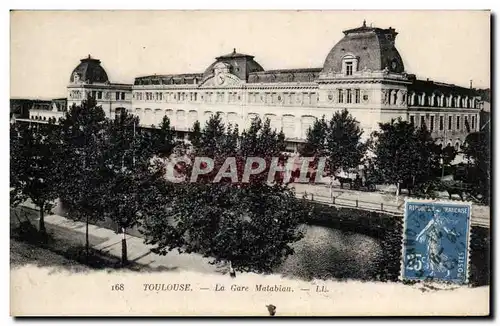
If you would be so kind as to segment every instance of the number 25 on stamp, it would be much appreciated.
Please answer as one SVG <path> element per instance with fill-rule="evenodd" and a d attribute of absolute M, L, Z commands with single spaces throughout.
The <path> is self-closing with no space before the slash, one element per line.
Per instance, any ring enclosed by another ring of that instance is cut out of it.
<path fill-rule="evenodd" d="M 462 284 L 468 282 L 468 263 L 471 213 L 471 205 L 467 203 L 443 202 L 438 202 L 419 200 L 406 200 L 405 209 L 403 236 L 402 280 L 438 280 Z"/>

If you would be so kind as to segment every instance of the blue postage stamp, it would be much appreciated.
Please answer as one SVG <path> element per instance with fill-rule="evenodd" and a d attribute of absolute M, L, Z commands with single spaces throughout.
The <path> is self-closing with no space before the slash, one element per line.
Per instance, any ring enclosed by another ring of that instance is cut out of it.
<path fill-rule="evenodd" d="M 471 207 L 470 203 L 450 202 L 440 202 L 425 200 L 408 199 L 405 204 L 402 271 L 401 275 L 403 280 L 438 280 L 463 284 L 468 282 L 469 266 L 469 248 L 471 213 Z"/>

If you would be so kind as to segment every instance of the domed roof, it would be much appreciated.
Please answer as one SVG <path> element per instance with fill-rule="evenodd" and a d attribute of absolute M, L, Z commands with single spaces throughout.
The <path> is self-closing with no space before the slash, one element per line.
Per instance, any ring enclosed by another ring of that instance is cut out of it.
<path fill-rule="evenodd" d="M 213 75 L 214 71 L 214 67 L 217 63 L 222 62 L 228 64 L 230 68 L 230 72 L 238 77 L 243 80 L 247 81 L 250 73 L 264 71 L 261 65 L 254 60 L 254 56 L 243 54 L 236 52 L 236 49 L 233 49 L 233 52 L 229 54 L 217 57 L 215 62 L 210 65 L 205 71 L 203 75 L 204 79 L 208 78 Z"/>
<path fill-rule="evenodd" d="M 392 28 L 384 29 L 371 27 L 367 27 L 365 21 L 361 27 L 344 31 L 345 36 L 333 47 L 326 58 L 323 68 L 323 73 L 335 72 L 339 74 L 342 70 L 342 61 L 343 57 L 349 54 L 355 56 L 358 60 L 358 70 L 368 69 L 374 71 L 379 71 L 387 68 L 390 72 L 400 73 L 404 72 L 404 65 L 401 57 L 395 46 L 395 39 L 398 33 Z"/>
<path fill-rule="evenodd" d="M 100 60 L 93 58 L 89 55 L 88 57 L 80 60 L 82 62 L 72 71 L 70 78 L 70 83 L 76 82 L 75 81 L 76 74 L 78 79 L 83 82 L 92 84 L 93 83 L 105 83 L 109 81 L 108 77 L 106 72 L 100 64 L 101 62 Z"/>

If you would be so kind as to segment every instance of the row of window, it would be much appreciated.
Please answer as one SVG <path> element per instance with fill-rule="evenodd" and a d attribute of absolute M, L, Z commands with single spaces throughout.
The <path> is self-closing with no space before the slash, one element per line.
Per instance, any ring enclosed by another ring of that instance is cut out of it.
<path fill-rule="evenodd" d="M 468 128 L 471 131 L 475 131 L 477 126 L 477 120 L 475 115 L 469 116 L 471 115 L 449 115 L 446 117 L 442 115 L 420 115 L 419 118 L 418 126 L 421 127 L 425 126 L 431 131 L 437 130 L 441 131 L 445 130 L 452 131 L 467 131 Z M 410 123 L 415 125 L 416 121 L 415 122 L 416 117 L 414 115 L 410 115 Z M 438 124 L 436 127 L 436 117 L 438 117 Z"/>
<path fill-rule="evenodd" d="M 360 103 L 360 89 L 353 89 L 355 90 L 349 89 L 338 89 L 337 92 L 337 103 Z M 329 96 L 329 100 L 333 100 L 330 94 Z M 354 102 L 353 99 L 353 93 L 354 95 Z"/>
<path fill-rule="evenodd" d="M 133 98 L 139 101 L 160 101 L 171 102 L 200 101 L 208 103 L 237 103 L 241 101 L 242 97 L 240 92 L 206 92 L 202 94 L 198 94 L 197 92 L 134 92 Z M 248 102 L 250 103 L 291 105 L 295 104 L 304 105 L 316 105 L 319 99 L 317 92 L 286 92 L 282 93 L 270 92 L 248 92 Z M 358 89 L 356 94 L 357 102 L 358 104 L 360 95 Z"/>
<path fill-rule="evenodd" d="M 425 106 L 436 107 L 444 107 L 467 108 L 477 108 L 477 102 L 475 98 L 466 96 L 462 97 L 463 96 L 454 95 L 456 96 L 451 95 L 447 96 L 443 95 L 435 95 L 437 94 L 428 95 L 424 93 L 420 94 L 414 93 L 409 94 L 408 104 L 411 105 Z"/>
<path fill-rule="evenodd" d="M 412 93 L 407 96 L 406 91 L 393 89 L 394 90 L 383 90 L 382 99 L 382 104 L 395 105 L 412 105 L 444 107 L 470 108 L 476 106 L 476 102 L 474 98 L 462 97 L 427 96 L 423 94 Z M 135 92 L 133 98 L 140 101 L 191 102 L 220 103 L 237 103 L 242 100 L 242 96 L 240 92 L 224 92 L 207 92 L 198 94 L 198 92 Z M 319 100 L 319 95 L 315 92 L 285 92 L 281 93 L 271 92 L 248 92 L 248 103 L 252 103 L 276 105 L 316 105 Z M 336 103 L 343 104 L 357 104 L 368 101 L 368 94 L 361 94 L 361 89 L 336 89 Z M 327 95 L 328 102 L 333 102 L 335 93 L 332 92 Z M 99 93 L 96 98 L 100 99 Z"/>
<path fill-rule="evenodd" d="M 108 99 L 108 100 L 112 98 L 112 96 L 113 92 L 107 92 L 92 90 L 89 94 L 91 97 L 97 100 Z M 83 99 L 83 95 L 81 91 L 79 90 L 72 90 L 70 93 L 70 99 Z M 126 93 L 124 92 L 120 92 L 116 91 L 118 92 L 114 92 L 114 97 L 116 101 L 122 100 L 122 101 L 126 99 Z"/>
<path fill-rule="evenodd" d="M 318 94 L 314 92 L 283 92 L 285 93 L 267 92 L 264 93 L 260 92 L 248 92 L 248 103 L 267 104 L 292 105 L 296 104 L 301 105 L 313 105 L 317 104 L 318 100 Z"/>
<path fill-rule="evenodd" d="M 56 119 L 55 117 L 51 117 L 47 118 L 46 116 L 32 116 L 29 118 L 33 120 L 46 121 L 51 121 L 51 119 L 54 121 L 56 121 Z M 62 118 L 60 117 L 57 121 L 61 121 Z"/>
<path fill-rule="evenodd" d="M 142 125 L 155 125 L 159 124 L 165 115 L 171 120 L 173 126 L 179 128 L 191 128 L 195 121 L 206 122 L 215 112 L 209 111 L 205 111 L 201 114 L 195 110 L 178 110 L 166 109 L 168 110 L 157 109 L 153 110 L 149 108 L 136 108 L 135 113 L 140 119 Z M 259 116 L 263 119 L 269 119 L 272 128 L 283 131 L 287 137 L 295 137 L 297 132 L 296 127 L 300 126 L 301 137 L 305 139 L 308 130 L 313 124 L 316 119 L 315 117 L 306 115 L 298 117 L 291 115 L 285 115 L 281 116 L 270 114 L 260 115 L 256 113 L 249 113 L 244 123 L 247 128 L 253 118 Z M 234 112 L 218 112 L 224 122 L 234 125 L 238 123 L 241 127 L 242 117 L 238 114 Z"/>

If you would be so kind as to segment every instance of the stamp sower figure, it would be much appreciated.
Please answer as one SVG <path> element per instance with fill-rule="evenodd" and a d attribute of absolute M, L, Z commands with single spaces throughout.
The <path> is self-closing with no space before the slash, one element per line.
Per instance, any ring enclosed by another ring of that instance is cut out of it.
<path fill-rule="evenodd" d="M 450 231 L 447 226 L 447 218 L 439 215 L 440 210 L 436 210 L 433 215 L 433 217 L 417 236 L 416 240 L 422 244 L 426 243 L 427 247 L 427 268 L 430 272 L 429 276 L 435 276 L 436 273 L 442 273 L 446 272 L 446 277 L 450 276 L 450 269 L 448 256 L 444 253 L 444 249 L 442 243 L 443 236 L 456 237 L 457 235 L 454 231 Z"/>

